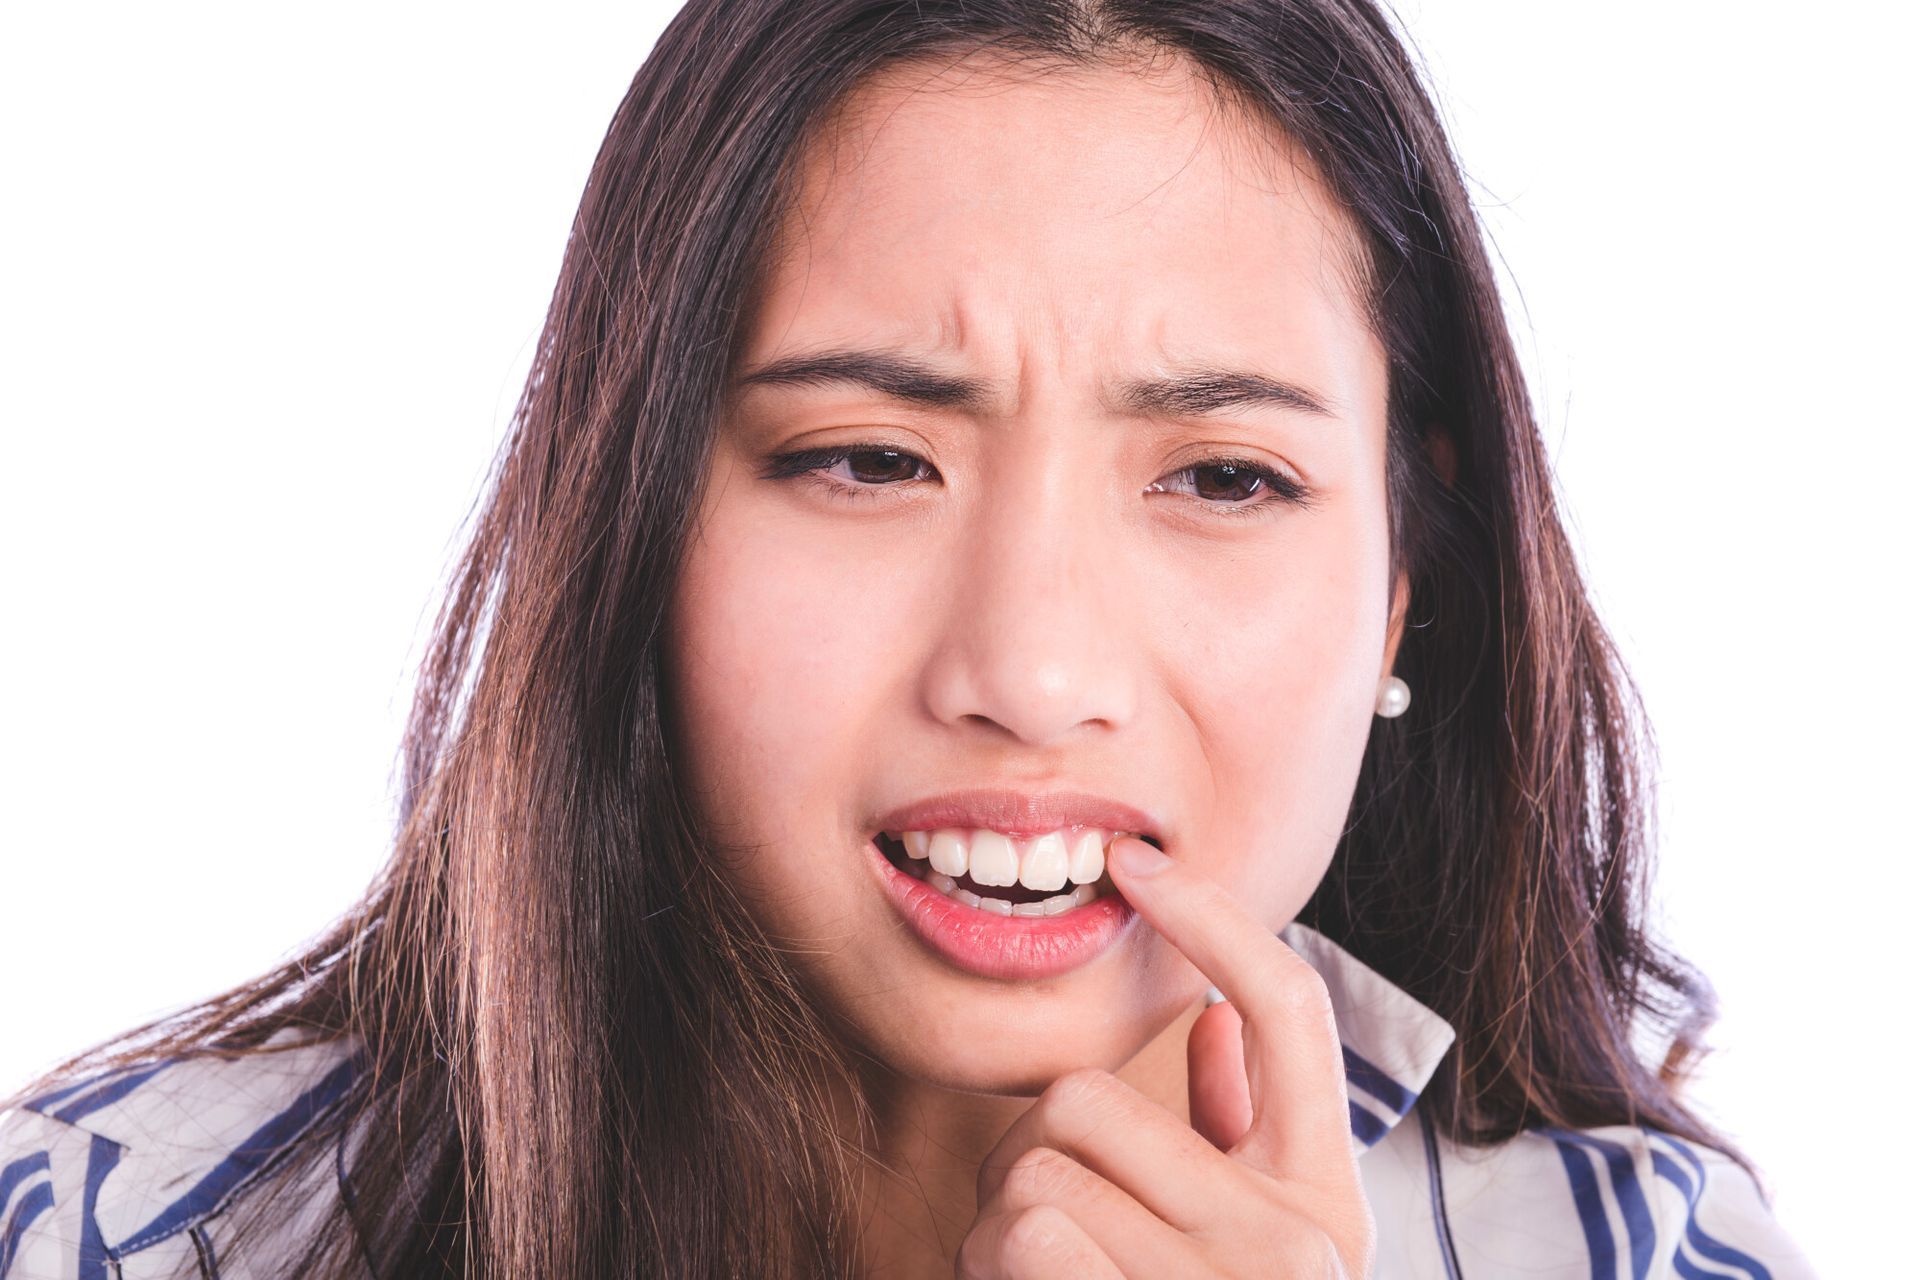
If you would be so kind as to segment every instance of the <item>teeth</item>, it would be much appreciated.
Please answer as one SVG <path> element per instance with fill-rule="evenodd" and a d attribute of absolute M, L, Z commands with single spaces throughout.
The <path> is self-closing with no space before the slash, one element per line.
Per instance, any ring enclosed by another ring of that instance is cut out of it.
<path fill-rule="evenodd" d="M 1066 877 L 1077 885 L 1094 883 L 1105 871 L 1104 848 L 1109 834 L 1097 829 L 1085 829 L 1076 836 L 1066 860 Z"/>
<path fill-rule="evenodd" d="M 1011 886 L 1019 879 L 1022 859 L 1012 840 L 1003 834 L 989 830 L 976 830 L 972 834 L 968 849 L 968 867 L 974 882 L 984 886 Z"/>
<path fill-rule="evenodd" d="M 968 845 L 963 832 L 951 829 L 942 829 L 931 834 L 929 850 L 929 860 L 934 870 L 955 878 L 967 874 L 969 867 Z"/>
<path fill-rule="evenodd" d="M 1067 892 L 1037 902 L 1014 904 L 1007 900 L 978 894 L 960 886 L 953 877 L 929 868 L 923 872 L 910 863 L 908 870 L 943 894 L 973 908 L 1007 916 L 1048 917 L 1061 914 L 1092 902 L 1100 895 L 1094 885 L 1080 885 Z"/>
<path fill-rule="evenodd" d="M 986 886 L 1010 886 L 1017 883 L 1032 889 L 1045 890 L 1099 882 L 1105 871 L 1105 848 L 1117 832 L 1091 827 L 1045 833 L 1032 839 L 1017 841 L 995 830 L 947 828 L 886 833 L 902 842 L 911 859 L 929 861 L 933 870 L 957 879 L 970 873 L 976 883 Z"/>
<path fill-rule="evenodd" d="M 1056 890 L 1062 888 L 1068 879 L 1069 861 L 1065 839 L 1060 833 L 1054 831 L 1030 841 L 1021 853 L 1018 880 L 1024 887 L 1036 890 Z M 1097 839 L 1099 832 L 1088 832 L 1082 839 Z"/>

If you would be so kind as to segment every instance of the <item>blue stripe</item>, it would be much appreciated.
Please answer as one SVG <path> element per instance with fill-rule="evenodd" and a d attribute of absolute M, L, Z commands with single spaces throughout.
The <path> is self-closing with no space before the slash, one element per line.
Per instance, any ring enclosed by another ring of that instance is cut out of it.
<path fill-rule="evenodd" d="M 198 1249 L 206 1280 L 220 1280 L 216 1252 L 209 1236 L 203 1227 L 196 1226 L 191 1230 L 190 1235 Z"/>
<path fill-rule="evenodd" d="M 1670 1157 L 1656 1149 L 1652 1156 L 1655 1172 L 1678 1187 L 1687 1201 L 1689 1212 L 1685 1230 L 1685 1237 L 1703 1257 L 1724 1263 L 1729 1262 L 1728 1258 L 1714 1254 L 1727 1252 L 1703 1232 L 1694 1220 L 1692 1211 L 1699 1195 L 1691 1179 Z M 1677 1269 L 1692 1268 L 1695 1274 L 1710 1274 L 1720 1280 L 1725 1280 L 1724 1273 L 1704 1273 L 1676 1247 L 1674 1259 Z"/>
<path fill-rule="evenodd" d="M 121 1151 L 119 1144 L 97 1135 L 92 1138 L 86 1170 L 77 1274 L 79 1280 L 107 1280 L 109 1255 L 101 1235 L 96 1215 L 99 1188 L 105 1177 L 119 1162 Z"/>
<path fill-rule="evenodd" d="M 53 1207 L 54 1199 L 51 1182 L 40 1182 L 29 1189 L 16 1208 L 0 1242 L 0 1280 L 9 1273 L 22 1235 L 39 1216 Z"/>
<path fill-rule="evenodd" d="M 188 1227 L 219 1209 L 227 1198 L 264 1169 L 325 1113 L 345 1092 L 361 1064 L 358 1056 L 340 1064 L 279 1114 L 258 1128 L 197 1184 L 119 1246 L 117 1252 L 129 1253 Z"/>
<path fill-rule="evenodd" d="M 1388 1127 L 1387 1123 L 1369 1111 L 1349 1100 L 1350 1124 L 1353 1135 L 1366 1147 L 1370 1147 L 1378 1142 L 1386 1134 Z"/>
<path fill-rule="evenodd" d="M 1675 1272 L 1685 1280 L 1728 1280 L 1724 1273 L 1705 1271 L 1676 1249 L 1672 1262 Z"/>
<path fill-rule="evenodd" d="M 1436 1234 L 1445 1271 L 1446 1280 L 1460 1280 L 1460 1271 L 1446 1206 L 1441 1163 L 1435 1134 L 1426 1108 L 1421 1108 L 1418 1113 L 1429 1176 L 1430 1199 Z"/>
<path fill-rule="evenodd" d="M 73 1084 L 48 1092 L 21 1104 L 23 1109 L 44 1113 L 44 1109 L 56 1102 L 125 1072 L 132 1068 L 120 1067 L 97 1073 L 86 1077 Z"/>
<path fill-rule="evenodd" d="M 4 1211 L 18 1186 L 28 1177 L 37 1172 L 50 1172 L 50 1158 L 48 1152 L 43 1151 L 15 1159 L 0 1171 L 0 1213 Z"/>
<path fill-rule="evenodd" d="M 1656 1233 L 1650 1210 L 1640 1185 L 1631 1155 L 1624 1146 L 1585 1133 L 1551 1130 L 1557 1140 L 1571 1141 L 1601 1153 L 1609 1169 L 1610 1182 L 1628 1232 L 1633 1280 L 1646 1280 L 1651 1268 Z"/>
<path fill-rule="evenodd" d="M 342 1125 L 335 1143 L 335 1176 L 337 1188 L 351 1220 L 359 1223 L 359 1203 L 352 1186 L 347 1167 L 346 1149 L 351 1127 Z M 360 1255 L 366 1266 L 368 1276 L 379 1277 L 381 1269 L 374 1259 L 371 1243 L 365 1232 L 356 1231 L 360 1249 Z"/>
<path fill-rule="evenodd" d="M 1666 1134 L 1649 1130 L 1649 1135 L 1663 1139 L 1691 1164 L 1700 1177 L 1697 1185 L 1681 1167 L 1655 1147 L 1653 1154 L 1655 1171 L 1679 1188 L 1687 1202 L 1688 1214 L 1685 1232 L 1686 1239 L 1702 1257 L 1721 1265 L 1742 1270 L 1753 1280 L 1771 1280 L 1770 1270 L 1748 1254 L 1709 1235 L 1696 1221 L 1695 1210 L 1706 1186 L 1707 1173 L 1703 1162 L 1683 1143 Z"/>
<path fill-rule="evenodd" d="M 1554 1141 L 1566 1172 L 1588 1248 L 1592 1280 L 1616 1280 L 1616 1259 L 1614 1239 L 1590 1160 L 1583 1149 L 1556 1137 Z"/>
<path fill-rule="evenodd" d="M 1342 1053 L 1349 1082 L 1357 1085 L 1391 1108 L 1396 1117 L 1403 1116 L 1413 1105 L 1416 1095 L 1393 1079 L 1383 1070 L 1343 1044 Z"/>
<path fill-rule="evenodd" d="M 54 1119 L 73 1123 L 121 1099 L 170 1065 L 170 1060 L 127 1075 L 74 1101 L 53 1114 Z"/>

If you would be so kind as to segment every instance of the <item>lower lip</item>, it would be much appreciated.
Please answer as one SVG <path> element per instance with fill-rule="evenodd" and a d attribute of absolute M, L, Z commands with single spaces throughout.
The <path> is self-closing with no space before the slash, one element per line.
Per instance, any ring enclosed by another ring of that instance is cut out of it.
<path fill-rule="evenodd" d="M 895 867 L 875 841 L 868 846 L 882 876 L 885 892 L 907 922 L 928 946 L 959 968 L 987 978 L 1032 980 L 1058 976 L 1089 962 L 1114 945 L 1138 917 L 1120 893 L 1110 891 L 1090 903 L 1056 916 L 1004 916 L 970 907 Z"/>

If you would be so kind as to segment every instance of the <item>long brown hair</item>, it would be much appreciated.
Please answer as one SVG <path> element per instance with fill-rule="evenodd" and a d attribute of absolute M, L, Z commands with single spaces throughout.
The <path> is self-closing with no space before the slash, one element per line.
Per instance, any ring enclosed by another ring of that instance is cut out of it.
<path fill-rule="evenodd" d="M 1460 1035 L 1422 1101 L 1441 1130 L 1463 1144 L 1494 1144 L 1532 1125 L 1646 1124 L 1731 1151 L 1678 1095 L 1712 1012 L 1710 989 L 1646 931 L 1650 745 L 1634 690 L 1594 612 L 1556 509 L 1546 460 L 1477 222 L 1417 67 L 1371 0 L 690 0 L 666 29 L 620 106 L 589 176 L 530 377 L 438 618 L 404 742 L 404 799 L 390 863 L 363 901 L 293 963 L 65 1063 L 55 1074 L 170 1055 L 256 1053 L 276 1031 L 353 1044 L 365 1063 L 333 1121 L 304 1138 L 301 1159 L 326 1160 L 347 1133 L 343 1205 L 305 1262 L 318 1275 L 357 1252 L 378 1275 L 563 1276 L 851 1273 L 860 1144 L 842 1136 L 829 1104 L 859 1071 L 830 1021 L 728 887 L 675 768 L 678 734 L 662 671 L 663 618 L 755 280 L 793 193 L 794 156 L 848 91 L 882 66 L 991 48 L 1033 70 L 1187 56 L 1222 96 L 1263 113 L 1302 145 L 1363 229 L 1371 315 L 1390 357 L 1388 484 L 1394 563 L 1411 574 L 1410 620 L 1397 668 L 1420 693 L 1412 715 L 1374 723 L 1345 835 L 1303 918 L 1450 1020 Z M 1458 462 L 1451 484 L 1428 461 L 1436 433 Z M 1653 1062 L 1636 1052 L 1635 1035 L 1658 1036 Z"/>

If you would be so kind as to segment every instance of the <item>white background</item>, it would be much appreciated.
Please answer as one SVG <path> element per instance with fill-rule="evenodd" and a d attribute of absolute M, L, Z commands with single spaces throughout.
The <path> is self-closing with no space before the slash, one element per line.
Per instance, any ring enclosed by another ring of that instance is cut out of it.
<path fill-rule="evenodd" d="M 5 579 L 0 750 L 0 1093 L 79 1046 L 262 971 L 349 905 L 382 861 L 392 810 L 394 752 L 431 604 L 524 376 L 580 188 L 610 115 L 671 9 L 657 4 L 222 6 L 195 4 L 18 6 L 0 37 L 0 428 L 0 521 Z M 1644 691 L 1663 750 L 1661 902 L 1667 929 L 1718 983 L 1725 1012 L 1701 1098 L 1771 1173 L 1778 1213 L 1829 1275 L 1874 1269 L 1915 1184 L 1896 1142 L 1910 1140 L 1907 922 L 1913 890 L 1914 636 L 1914 217 L 1905 182 L 1914 113 L 1902 91 L 1913 20 L 1844 3 L 1770 19 L 1761 5 L 1410 0 L 1401 12 L 1426 61 L 1499 252 L 1568 515 L 1601 605 Z"/>

